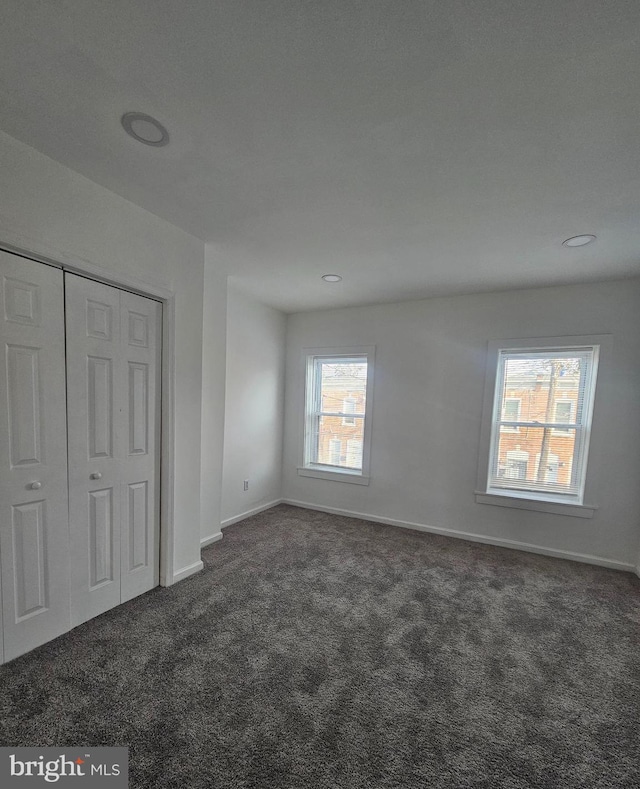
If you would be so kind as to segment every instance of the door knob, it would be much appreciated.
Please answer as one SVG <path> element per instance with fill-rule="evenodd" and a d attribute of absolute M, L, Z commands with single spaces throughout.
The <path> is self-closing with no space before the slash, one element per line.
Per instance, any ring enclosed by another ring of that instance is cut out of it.
<path fill-rule="evenodd" d="M 33 490 L 38 490 L 42 487 L 42 483 L 39 481 L 35 481 L 31 483 L 29 487 Z"/>
<path fill-rule="evenodd" d="M 102 478 L 102 474 L 99 472 L 95 472 L 90 474 L 90 478 L 94 480 L 98 480 Z"/>

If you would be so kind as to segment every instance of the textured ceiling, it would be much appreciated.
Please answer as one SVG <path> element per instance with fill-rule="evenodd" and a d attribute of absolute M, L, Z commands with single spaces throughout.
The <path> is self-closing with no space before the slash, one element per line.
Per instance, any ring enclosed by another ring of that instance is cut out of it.
<path fill-rule="evenodd" d="M 266 302 L 288 311 L 476 291 L 640 275 L 640 3 L 636 0 L 419 0 L 188 0 L 4 0 L 0 14 L 0 129 L 211 244 L 226 271 Z M 123 133 L 118 118 L 128 109 L 154 114 L 171 132 L 171 145 L 157 149 L 138 144 Z M 583 249 L 563 249 L 561 240 L 579 233 L 597 233 L 597 243 Z M 345 278 L 337 285 L 322 283 L 319 275 L 335 271 Z"/>

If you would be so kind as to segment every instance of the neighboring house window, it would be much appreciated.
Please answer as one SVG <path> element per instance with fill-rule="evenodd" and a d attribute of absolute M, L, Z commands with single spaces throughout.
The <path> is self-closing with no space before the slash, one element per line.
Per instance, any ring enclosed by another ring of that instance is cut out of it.
<path fill-rule="evenodd" d="M 540 469 L 540 453 L 536 453 L 536 479 L 539 474 L 545 482 L 557 483 L 558 479 L 558 474 L 560 466 L 560 461 L 559 456 L 549 452 L 546 461 L 545 465 L 542 471 Z"/>
<path fill-rule="evenodd" d="M 501 470 L 500 476 L 503 478 L 521 480 L 526 480 L 529 460 L 529 453 L 520 449 L 520 445 L 516 445 L 516 449 L 506 451 L 506 462 Z"/>
<path fill-rule="evenodd" d="M 526 347 L 502 347 L 495 343 L 490 347 L 495 371 L 495 381 L 489 433 L 488 462 L 484 489 L 477 492 L 482 503 L 495 503 L 486 499 L 491 496 L 502 496 L 546 502 L 583 505 L 589 441 L 598 363 L 599 345 L 535 346 L 527 347 L 525 341 L 517 341 Z"/>
<path fill-rule="evenodd" d="M 298 470 L 300 475 L 336 479 L 368 485 L 369 442 L 371 401 L 370 390 L 372 374 L 373 348 L 356 353 L 346 352 L 306 352 L 306 376 L 303 451 L 303 463 Z"/>
<path fill-rule="evenodd" d="M 346 397 L 343 401 L 343 407 L 342 409 L 345 414 L 356 414 L 357 399 L 353 397 Z M 342 426 L 356 426 L 356 418 L 353 416 L 344 416 L 342 420 Z"/>
<path fill-rule="evenodd" d="M 557 400 L 555 404 L 554 415 L 554 421 L 557 426 L 553 429 L 556 434 L 570 435 L 570 430 L 567 426 L 573 422 L 573 409 L 574 403 L 570 400 Z"/>
<path fill-rule="evenodd" d="M 506 397 L 503 402 L 503 422 L 516 422 L 519 420 L 521 412 L 521 398 Z M 518 432 L 518 426 L 506 424 L 500 427 L 502 431 L 511 432 Z"/>

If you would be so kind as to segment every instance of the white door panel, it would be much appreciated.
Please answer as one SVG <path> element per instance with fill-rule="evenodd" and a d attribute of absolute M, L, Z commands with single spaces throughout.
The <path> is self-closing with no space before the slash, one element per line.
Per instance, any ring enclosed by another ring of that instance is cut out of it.
<path fill-rule="evenodd" d="M 67 499 L 64 318 L 63 275 L 60 270 L 0 251 L 0 315 L 2 358 L 0 372 L 0 555 L 4 644 L 4 659 L 9 660 L 69 630 L 69 540 Z"/>
<path fill-rule="evenodd" d="M 71 612 L 74 626 L 156 586 L 159 581 L 158 430 L 160 416 L 159 398 L 161 306 L 157 302 L 73 275 L 66 274 L 66 302 L 68 373 L 70 512 L 73 556 Z"/>
<path fill-rule="evenodd" d="M 75 626 L 104 612 L 120 602 L 120 469 L 118 459 L 123 453 L 123 437 L 116 397 L 121 388 L 119 290 L 75 275 L 65 274 L 69 448 L 69 504 L 72 559 L 71 592 L 71 622 Z"/>
<path fill-rule="evenodd" d="M 123 465 L 123 497 L 121 553 L 122 601 L 128 600 L 156 586 L 159 582 L 159 490 L 160 400 L 161 305 L 155 301 L 124 292 L 120 293 L 122 352 L 126 367 L 125 390 L 122 397 L 127 439 L 127 449 Z"/>

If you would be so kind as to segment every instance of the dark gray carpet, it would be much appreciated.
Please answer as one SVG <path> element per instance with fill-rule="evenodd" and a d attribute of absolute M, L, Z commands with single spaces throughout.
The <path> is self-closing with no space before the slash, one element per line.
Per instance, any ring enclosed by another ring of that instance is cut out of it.
<path fill-rule="evenodd" d="M 628 574 L 282 506 L 227 529 L 223 540 L 204 551 L 206 571 L 170 589 L 159 589 L 120 607 L 0 669 L 0 742 L 13 745 L 129 745 L 133 787 L 383 789 L 387 787 L 468 787 L 602 789 L 640 786 L 640 582 Z"/>

